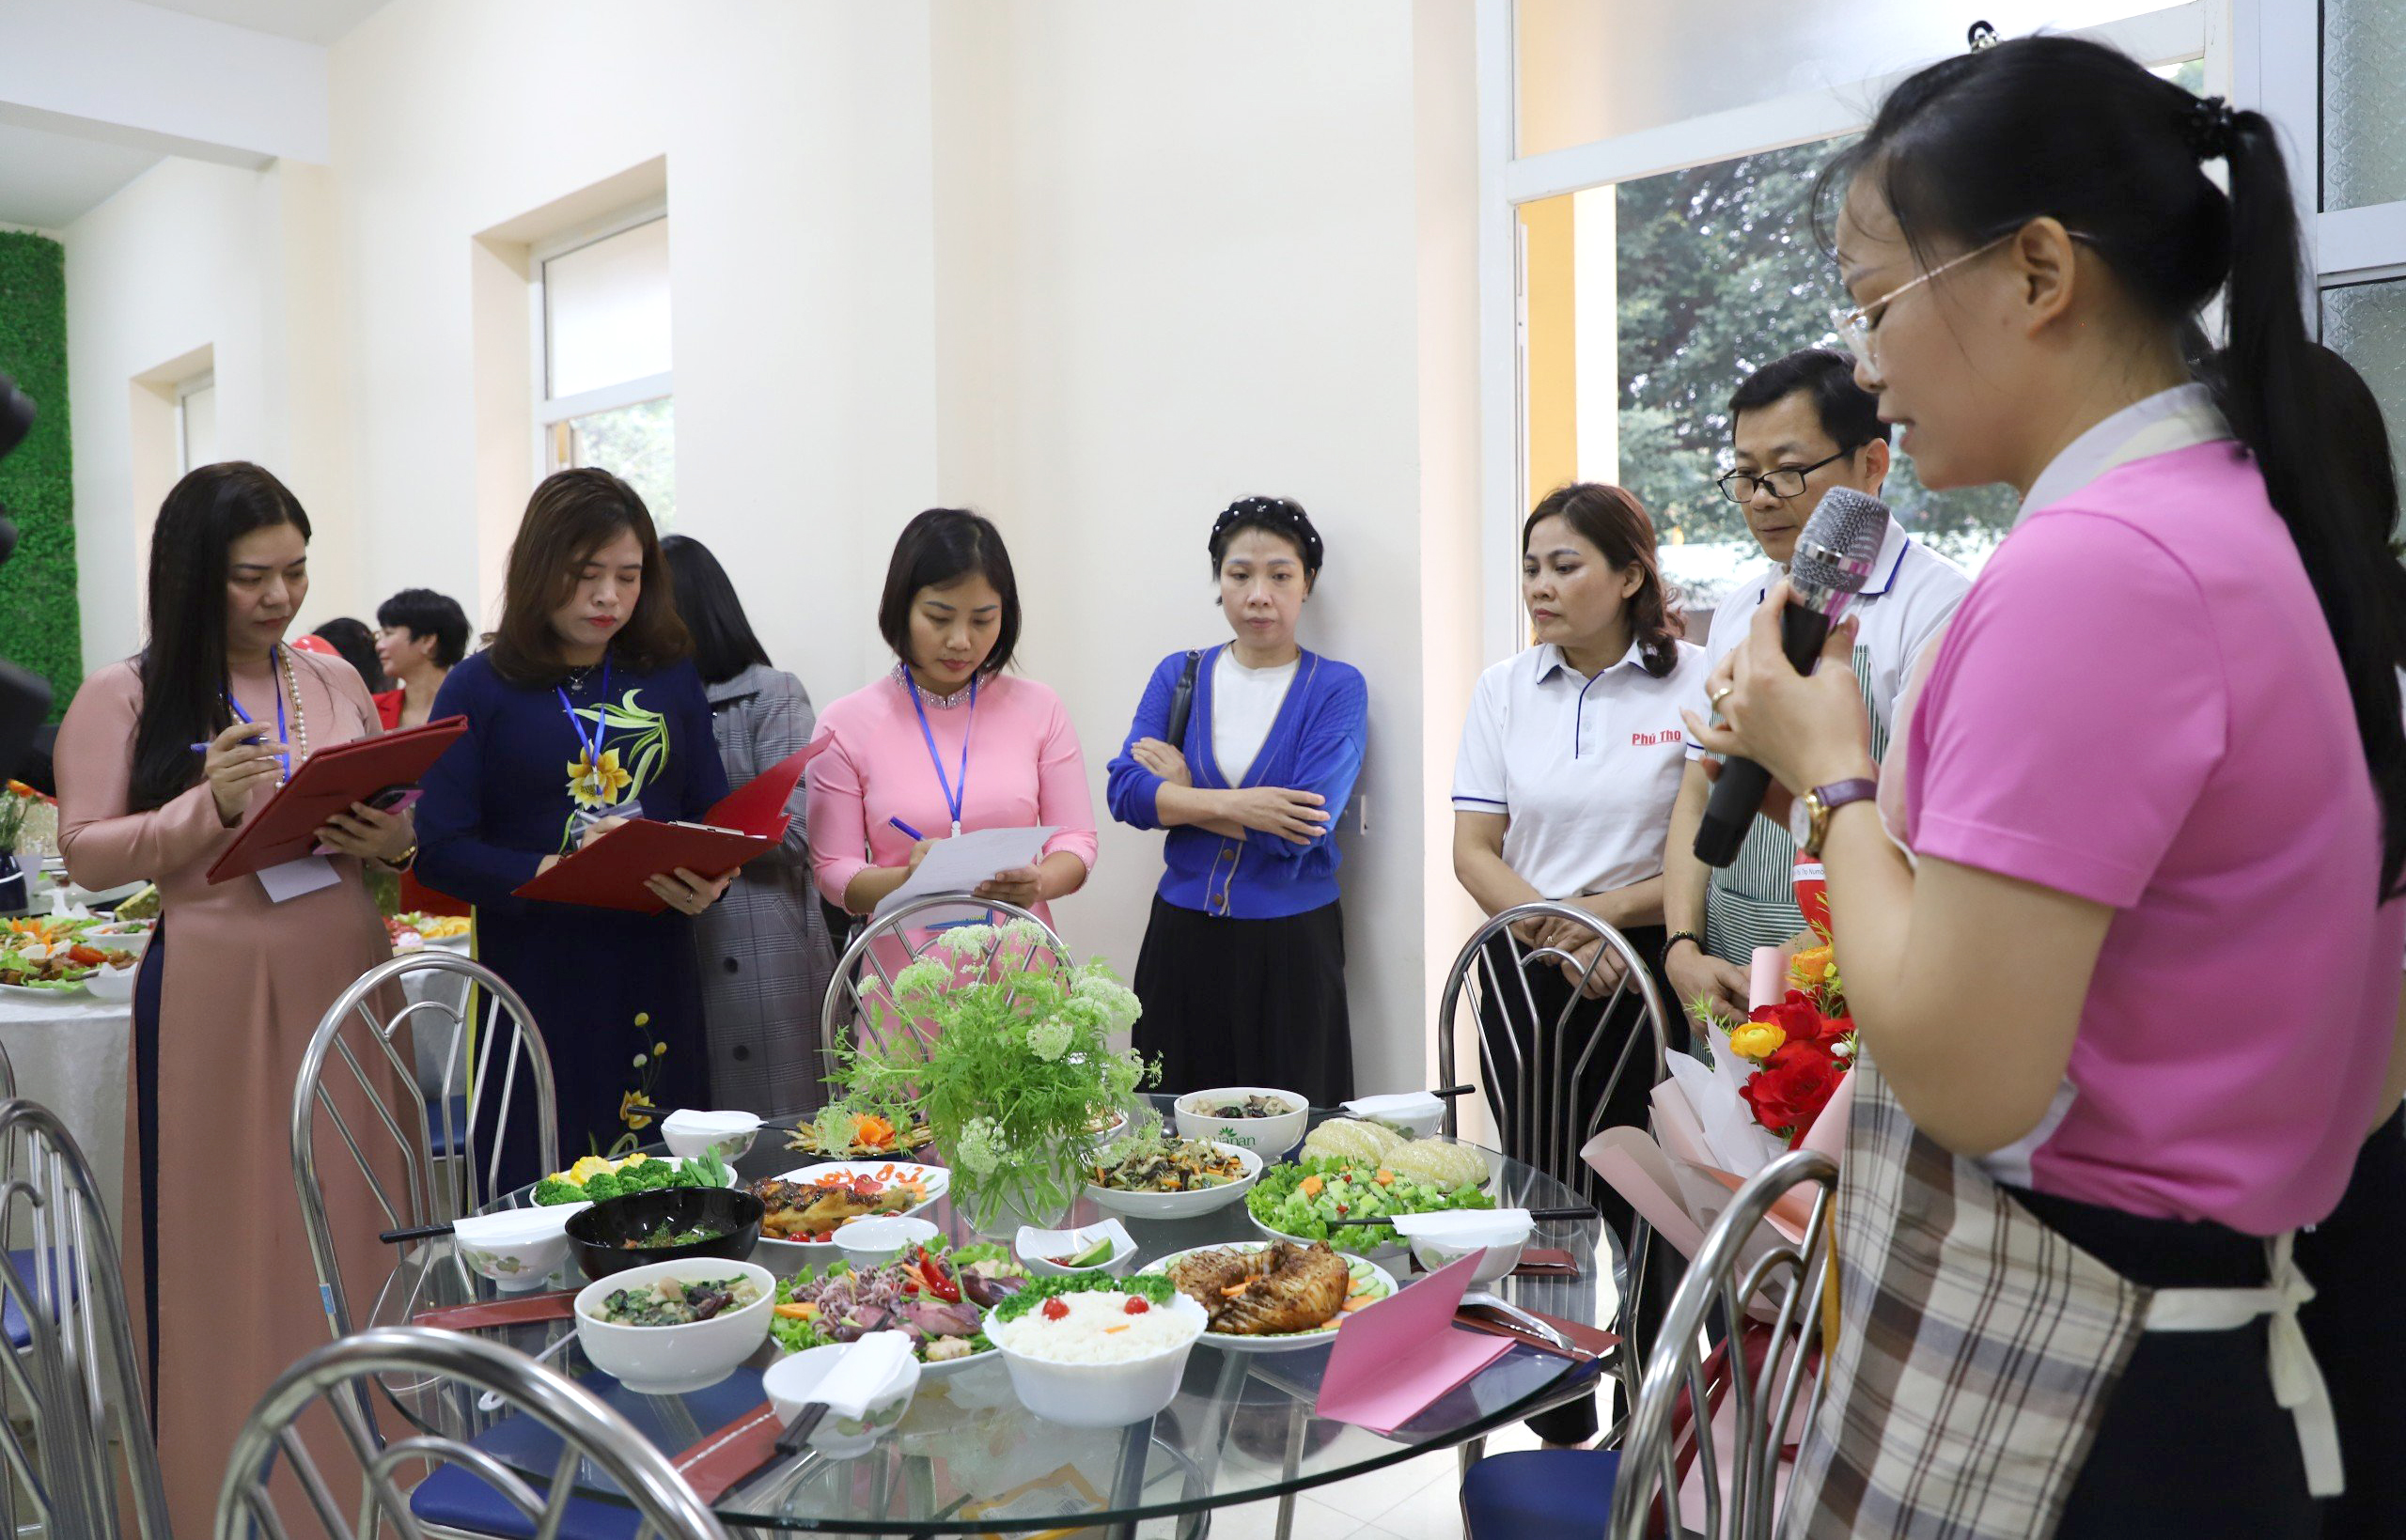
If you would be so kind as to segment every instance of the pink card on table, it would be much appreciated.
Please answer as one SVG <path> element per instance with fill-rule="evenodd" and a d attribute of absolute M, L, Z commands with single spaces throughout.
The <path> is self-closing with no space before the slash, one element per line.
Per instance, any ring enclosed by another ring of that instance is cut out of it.
<path fill-rule="evenodd" d="M 1509 1350 L 1510 1340 L 1455 1327 L 1452 1321 L 1484 1251 L 1464 1257 L 1376 1304 L 1362 1309 L 1342 1323 L 1322 1379 L 1315 1409 L 1318 1416 L 1389 1434 Z"/>

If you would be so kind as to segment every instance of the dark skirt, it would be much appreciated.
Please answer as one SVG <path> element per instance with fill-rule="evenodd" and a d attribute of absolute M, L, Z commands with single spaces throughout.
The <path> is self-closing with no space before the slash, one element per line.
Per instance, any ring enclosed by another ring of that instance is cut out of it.
<path fill-rule="evenodd" d="M 1316 1106 L 1330 1106 L 1355 1095 L 1344 976 L 1344 939 L 1339 903 L 1273 920 L 1216 917 L 1169 903 L 1156 894 L 1133 984 L 1144 1008 L 1132 1034 L 1138 1052 L 1163 1060 L 1162 1091 L 1175 1094 L 1234 1085 L 1268 1086 L 1299 1093 Z"/>
<path fill-rule="evenodd" d="M 2346 1477 L 2346 1492 L 2321 1503 L 2323 1540 L 2394 1540 L 2406 1535 L 2406 1483 L 2395 1471 L 2395 1462 L 2406 1445 L 2406 1319 L 2392 1303 L 2406 1223 L 2406 1110 L 2395 1111 L 2361 1149 L 2349 1187 L 2333 1215 L 2297 1236 L 2294 1261 L 2318 1296 L 2300 1310 L 2300 1319 L 2333 1399 Z"/>
<path fill-rule="evenodd" d="M 2227 1331 L 2145 1331 L 2106 1399 L 2086 1458 L 2068 1496 L 2055 1540 L 2117 1540 L 2160 1535 L 2199 1540 L 2310 1540 L 2319 1533 L 2315 1502 L 2309 1498 L 2295 1421 L 2273 1398 L 2266 1316 Z M 2148 1287 L 2250 1288 L 2263 1286 L 2270 1273 L 2265 1241 L 2217 1223 L 2151 1218 L 2013 1187 L 2004 1190 L 2040 1221 L 2133 1283 Z"/>

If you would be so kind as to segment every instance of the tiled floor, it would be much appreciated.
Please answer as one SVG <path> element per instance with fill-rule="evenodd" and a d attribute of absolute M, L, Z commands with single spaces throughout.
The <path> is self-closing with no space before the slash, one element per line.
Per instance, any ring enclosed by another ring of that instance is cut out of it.
<path fill-rule="evenodd" d="M 1448 1449 L 1345 1481 L 1312 1488 L 1297 1498 L 1291 1533 L 1293 1540 L 1462 1540 L 1459 1502 L 1460 1470 L 1457 1453 Z M 1275 1533 L 1277 1503 L 1266 1501 L 1216 1512 L 1210 1531 L 1211 1540 L 1270 1540 Z M 1536 1447 L 1536 1439 L 1517 1423 L 1490 1437 L 1486 1445 L 1489 1454 Z M 1160 1534 L 1173 1533 L 1171 1526 L 1162 1525 Z"/>

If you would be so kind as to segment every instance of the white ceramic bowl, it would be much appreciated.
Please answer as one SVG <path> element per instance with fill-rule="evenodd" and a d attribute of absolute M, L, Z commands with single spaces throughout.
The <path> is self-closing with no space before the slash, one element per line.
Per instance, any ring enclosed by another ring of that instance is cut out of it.
<path fill-rule="evenodd" d="M 851 1459 L 867 1453 L 881 1437 L 899 1423 L 907 1413 L 920 1378 L 921 1366 L 915 1359 L 906 1358 L 896 1377 L 858 1421 L 843 1417 L 830 1409 L 808 1439 L 808 1446 L 835 1459 Z M 841 1344 L 812 1348 L 779 1359 L 762 1374 L 763 1389 L 781 1420 L 789 1423 L 812 1398 L 811 1392 L 850 1347 Z"/>
<path fill-rule="evenodd" d="M 102 965 L 84 981 L 87 989 L 95 999 L 115 1003 L 123 1003 L 133 999 L 140 969 L 138 964 L 120 969 Z M 116 942 L 103 942 L 103 946 L 114 947 Z"/>
<path fill-rule="evenodd" d="M 155 933 L 156 922 L 121 922 L 126 928 L 117 929 L 108 926 L 97 926 L 85 933 L 86 943 L 104 948 L 130 952 L 138 957 L 144 953 Z"/>
<path fill-rule="evenodd" d="M 1187 1360 L 1209 1320 L 1201 1306 L 1179 1294 L 1167 1306 L 1153 1307 L 1174 1313 L 1192 1326 L 1193 1334 L 1181 1343 L 1146 1357 L 1115 1363 L 1061 1363 L 1019 1353 L 998 1340 L 997 1345 L 1021 1404 L 1033 1414 L 1065 1427 L 1111 1428 L 1147 1420 L 1167 1408 L 1176 1395 Z"/>
<path fill-rule="evenodd" d="M 767 1340 L 776 1280 L 767 1268 L 751 1263 L 701 1258 L 650 1264 L 614 1274 L 585 1286 L 573 1303 L 580 1347 L 590 1363 L 639 1394 L 688 1394 L 722 1382 Z M 750 1304 L 707 1320 L 674 1326 L 638 1327 L 609 1323 L 595 1317 L 604 1299 L 615 1291 L 642 1287 L 664 1278 L 696 1282 L 740 1276 L 750 1279 L 760 1297 Z"/>
<path fill-rule="evenodd" d="M 1238 1159 L 1245 1168 L 1240 1176 L 1220 1186 L 1181 1192 L 1152 1192 L 1117 1190 L 1089 1182 L 1084 1194 L 1101 1208 L 1142 1220 L 1184 1220 L 1213 1212 L 1238 1200 L 1259 1180 L 1264 1167 L 1264 1156 L 1236 1144 L 1215 1143 L 1216 1148 Z"/>
<path fill-rule="evenodd" d="M 933 1222 L 915 1216 L 877 1216 L 851 1221 L 836 1230 L 834 1243 L 844 1260 L 857 1272 L 868 1271 L 896 1260 L 912 1249 L 934 1241 L 942 1232 Z"/>
<path fill-rule="evenodd" d="M 1179 1097 L 1175 1104 L 1176 1128 L 1181 1137 L 1227 1143 L 1254 1151 L 1266 1162 L 1282 1159 L 1302 1141 L 1309 1113 L 1308 1100 L 1298 1093 L 1268 1087 L 1240 1086 L 1210 1089 Z M 1238 1103 L 1252 1096 L 1273 1097 L 1293 1109 L 1290 1112 L 1258 1118 L 1220 1118 L 1200 1110 L 1207 1107 Z"/>
<path fill-rule="evenodd" d="M 664 1139 L 671 1154 L 680 1159 L 696 1159 L 712 1152 L 730 1165 L 742 1159 L 751 1149 L 758 1135 L 761 1120 L 755 1116 L 749 1128 L 736 1131 L 726 1129 L 698 1130 L 679 1126 L 677 1114 L 672 1113 L 661 1126 Z"/>
<path fill-rule="evenodd" d="M 1082 1276 L 1098 1272 L 1124 1278 L 1136 1268 L 1140 1250 L 1123 1223 L 1116 1218 L 1093 1224 L 1064 1230 L 1022 1226 L 1014 1238 L 1014 1253 L 1031 1275 L 1040 1277 Z M 1086 1268 L 1073 1268 L 1052 1262 L 1051 1257 L 1075 1254 L 1107 1235 L 1115 1243 L 1115 1250 L 1109 1261 Z"/>
<path fill-rule="evenodd" d="M 568 1257 L 567 1219 L 592 1206 L 584 1203 L 515 1210 L 461 1221 L 453 1237 L 468 1268 L 506 1292 L 524 1291 L 541 1285 L 561 1268 Z"/>
<path fill-rule="evenodd" d="M 1494 1282 L 1509 1274 L 1518 1265 L 1529 1241 L 1525 1233 L 1521 1239 L 1507 1245 L 1487 1247 L 1485 1256 L 1470 1277 L 1470 1284 L 1476 1286 Z M 1420 1237 L 1410 1239 L 1410 1253 L 1424 1270 L 1433 1272 L 1477 1250 L 1476 1246 L 1462 1246 Z"/>

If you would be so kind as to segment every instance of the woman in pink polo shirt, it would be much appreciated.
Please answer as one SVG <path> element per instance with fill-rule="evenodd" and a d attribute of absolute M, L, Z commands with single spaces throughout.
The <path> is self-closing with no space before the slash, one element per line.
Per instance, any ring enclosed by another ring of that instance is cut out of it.
<path fill-rule="evenodd" d="M 914 516 L 897 541 L 879 611 L 879 630 L 898 659 L 889 673 L 826 708 L 818 734 L 834 741 L 808 770 L 810 846 L 816 881 L 828 901 L 864 916 L 907 879 L 931 841 L 975 829 L 1057 826 L 1036 863 L 1000 874 L 976 890 L 976 896 L 1010 902 L 1049 919 L 1048 903 L 1082 887 L 1098 851 L 1098 835 L 1081 748 L 1058 695 L 1041 684 L 1005 676 L 1021 627 L 1015 577 L 1000 534 L 990 521 L 964 509 L 935 508 Z"/>
<path fill-rule="evenodd" d="M 1790 1486 L 1789 1534 L 2309 1536 L 2342 1475 L 2326 1397 L 2297 1322 L 2293 1232 L 2331 1212 L 2390 1086 L 2406 921 L 2406 739 L 2394 664 L 2406 617 L 2376 573 L 2389 560 L 2334 458 L 2300 302 L 2294 202 L 2271 123 L 2174 87 L 2114 51 L 2070 38 L 2029 38 L 1941 63 L 1907 80 L 1825 177 L 1859 376 L 1933 488 L 2006 481 L 2024 492 L 2023 515 L 1956 614 L 1883 772 L 1902 779 L 1901 827 L 1883 832 L 1843 626 L 1809 677 L 1779 654 L 1775 594 L 1709 688 L 1721 723 L 1694 724 L 1707 746 L 1771 768 L 1827 868 L 1837 947 L 1864 1047 L 1839 1212 L 1841 1332 L 1827 1360 L 1828 1404 Z M 2220 396 L 2190 381 L 2179 332 L 2220 291 L 2230 321 Z M 2227 163 L 2227 196 L 2201 169 Z"/>

